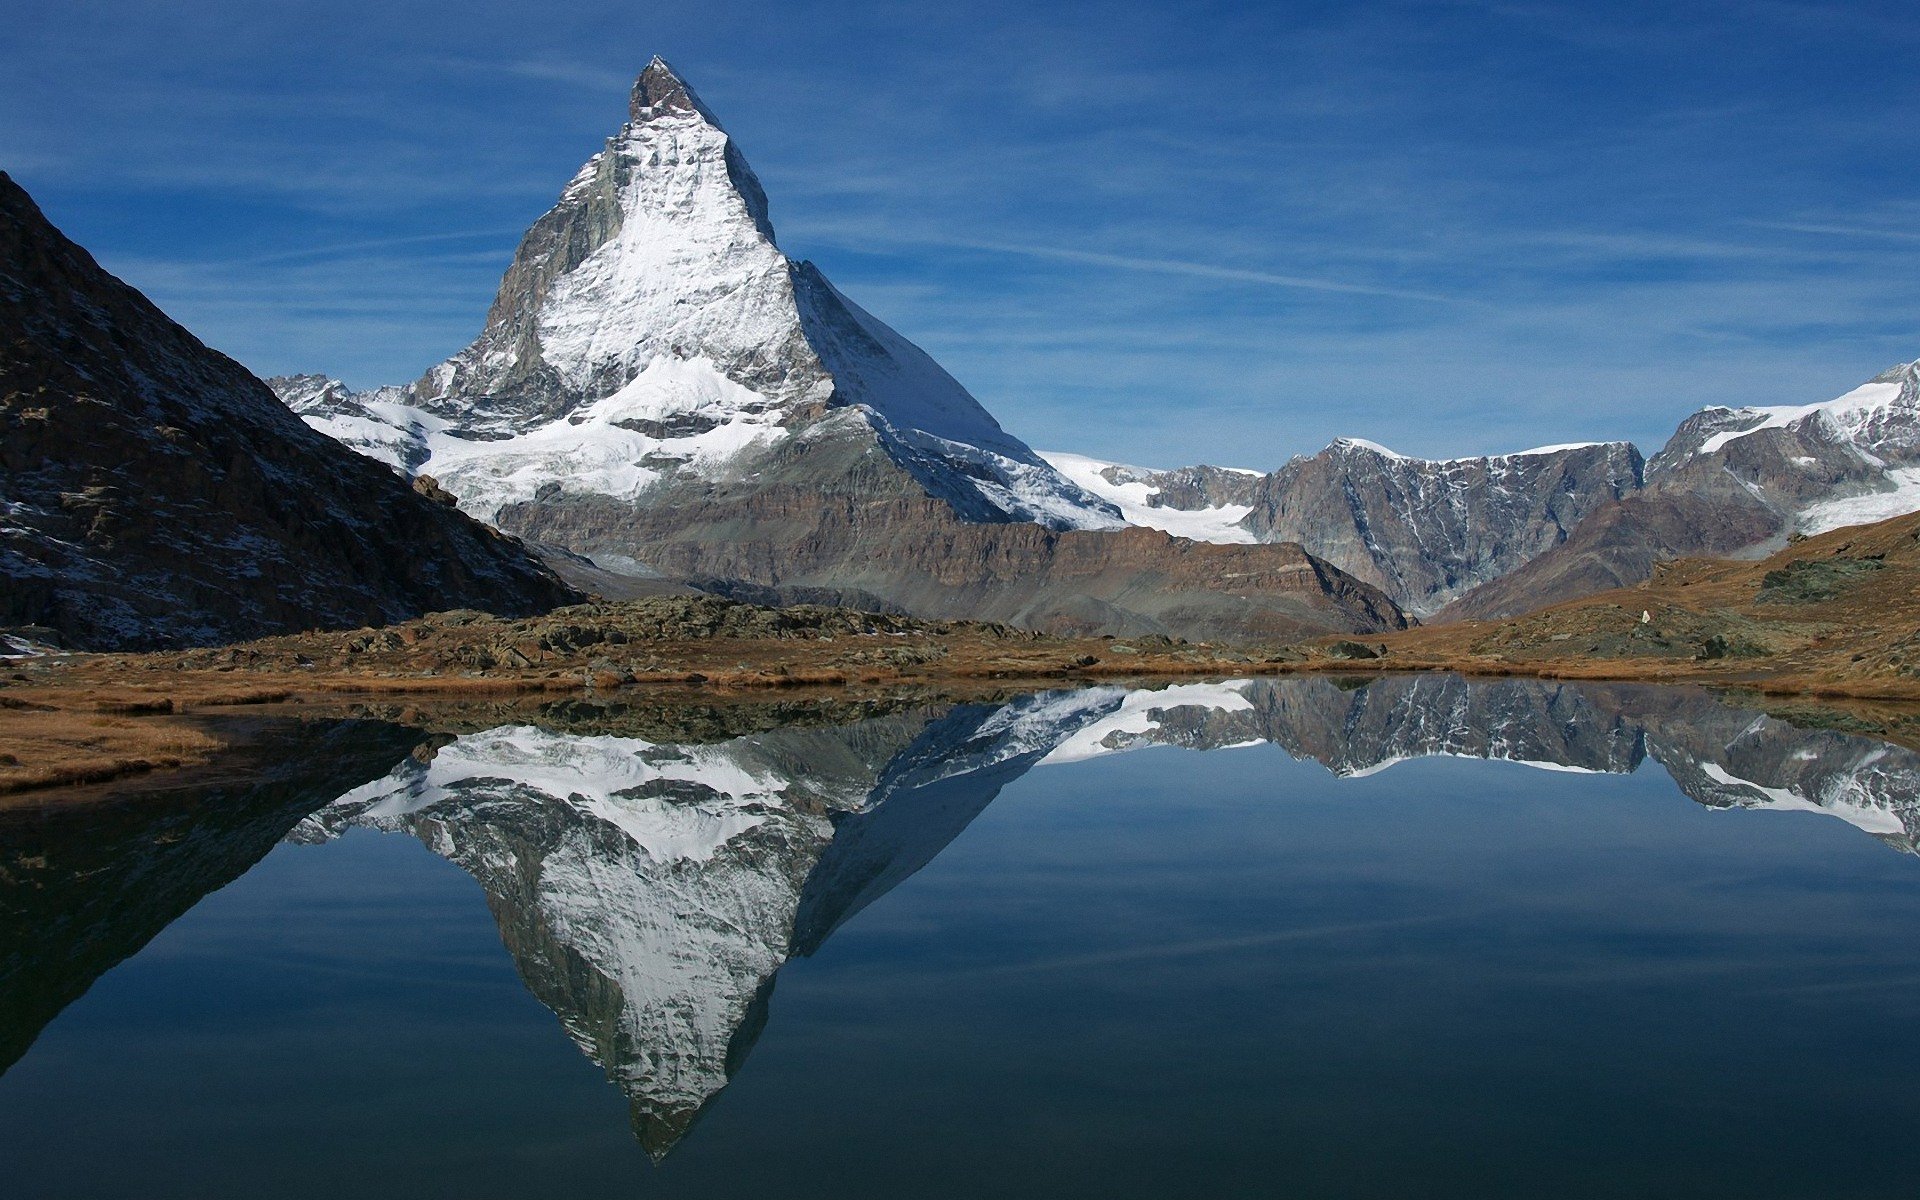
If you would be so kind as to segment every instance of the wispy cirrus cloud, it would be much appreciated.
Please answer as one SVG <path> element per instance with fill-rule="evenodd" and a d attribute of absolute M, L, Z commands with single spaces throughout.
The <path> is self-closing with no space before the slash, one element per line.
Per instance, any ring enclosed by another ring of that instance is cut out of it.
<path fill-rule="evenodd" d="M 1772 221 L 1749 222 L 1755 227 L 1785 232 L 1852 238 L 1920 243 L 1920 229 L 1904 228 L 1891 228 L 1818 222 Z"/>
<path fill-rule="evenodd" d="M 100 0 L 39 9 L 0 38 L 0 158 L 68 231 L 200 334 L 260 370 L 321 369 L 364 385 L 412 377 L 477 330 L 514 240 L 619 121 L 631 77 L 657 52 L 686 72 L 763 175 L 783 242 L 950 367 L 1023 437 L 1125 460 L 1211 459 L 1268 467 L 1335 434 L 1362 434 L 1415 453 L 1454 454 L 1605 436 L 1657 441 L 1699 403 L 1799 403 L 1835 394 L 1898 358 L 1920 355 L 1912 247 L 1920 241 L 1920 74 L 1910 69 L 1914 15 L 1896 0 L 1585 4 L 1516 0 L 1194 6 L 969 0 L 907 14 L 880 6 L 721 0 L 689 8 L 584 0 L 529 17 L 513 0 L 317 0 L 318 8 L 215 0 L 180 7 Z"/>
<path fill-rule="evenodd" d="M 516 242 L 524 233 L 523 229 L 506 226 L 378 238 L 333 243 L 231 259 L 209 261 L 201 265 L 228 268 L 256 267 L 296 263 L 315 260 L 360 257 L 372 252 L 420 246 L 479 241 Z"/>
<path fill-rule="evenodd" d="M 1461 302 L 1458 298 L 1430 292 L 1365 283 L 1287 274 L 1204 262 L 1135 256 L 1063 247 L 998 242 L 949 240 L 941 244 L 956 248 L 1087 265 L 1116 270 L 1175 275 L 1226 282 L 1241 283 L 1292 289 L 1448 304 Z"/>

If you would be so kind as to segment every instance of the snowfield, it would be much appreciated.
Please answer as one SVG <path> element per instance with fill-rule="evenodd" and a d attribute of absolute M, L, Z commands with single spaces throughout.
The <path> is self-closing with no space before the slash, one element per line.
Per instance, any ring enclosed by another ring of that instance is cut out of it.
<path fill-rule="evenodd" d="M 1247 505 L 1221 505 L 1195 511 L 1153 506 L 1150 502 L 1159 490 L 1144 482 L 1113 483 L 1101 473 L 1117 466 L 1134 473 L 1155 473 L 1153 468 L 1137 468 L 1058 451 L 1040 451 L 1039 456 L 1073 483 L 1115 506 L 1127 524 L 1152 528 L 1196 541 L 1251 544 L 1258 541 L 1252 533 L 1238 525 L 1253 510 Z M 1262 473 L 1241 468 L 1223 468 L 1256 477 Z"/>

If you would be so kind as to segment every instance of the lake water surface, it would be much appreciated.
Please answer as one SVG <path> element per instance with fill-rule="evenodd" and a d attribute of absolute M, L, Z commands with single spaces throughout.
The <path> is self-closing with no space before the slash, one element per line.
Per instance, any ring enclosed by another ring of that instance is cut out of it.
<path fill-rule="evenodd" d="M 1046 693 L 1009 702 L 747 715 L 564 703 L 522 724 L 435 734 L 362 721 L 287 731 L 272 772 L 217 787 L 79 809 L 0 812 L 0 1193 L 10 1197 L 976 1196 L 1620 1197 L 1911 1197 L 1920 1174 L 1920 856 L 1920 754 L 1853 733 L 1800 726 L 1691 691 L 1421 677 L 1347 685 L 1313 679 Z"/>

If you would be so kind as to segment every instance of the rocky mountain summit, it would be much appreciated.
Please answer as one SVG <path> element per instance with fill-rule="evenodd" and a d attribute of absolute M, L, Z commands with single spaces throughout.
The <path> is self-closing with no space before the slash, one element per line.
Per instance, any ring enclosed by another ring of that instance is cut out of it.
<path fill-rule="evenodd" d="M 243 367 L 204 345 L 58 232 L 17 184 L 0 174 L 0 547 L 0 626 L 39 626 L 74 648 L 117 649 L 206 644 L 318 627 L 354 627 L 465 605 L 521 614 L 565 602 L 570 593 L 515 541 L 416 491 L 393 473 L 309 430 Z"/>
<path fill-rule="evenodd" d="M 1550 604 L 1649 579 L 1660 562 L 1687 556 L 1756 557 L 1781 547 L 1790 538 L 1879 521 L 1920 509 L 1920 361 L 1899 365 L 1834 400 L 1799 407 L 1707 408 L 1688 417 L 1647 465 L 1643 490 L 1597 508 L 1557 546 L 1510 574 L 1461 598 L 1440 614 L 1442 619 L 1484 619 L 1515 615 Z"/>
<path fill-rule="evenodd" d="M 1410 612 L 1425 618 L 1470 589 L 1506 574 L 1564 541 L 1571 530 L 1600 505 L 1640 489 L 1644 462 L 1631 443 L 1619 442 L 1549 447 L 1512 454 L 1444 460 L 1414 459 L 1359 440 L 1341 439 L 1315 456 L 1296 458 L 1259 482 L 1244 526 L 1261 540 L 1298 542 L 1352 574 L 1385 590 Z"/>
<path fill-rule="evenodd" d="M 1082 485 L 1116 505 L 1129 522 L 1220 543 L 1291 542 L 1384 592 L 1414 617 L 1443 621 L 1513 615 L 1542 605 L 1646 580 L 1658 563 L 1686 555 L 1758 556 L 1794 536 L 1868 523 L 1920 509 L 1920 362 L 1899 365 L 1837 399 L 1799 407 L 1702 409 L 1685 420 L 1658 454 L 1648 461 L 1627 441 L 1550 446 L 1509 454 L 1438 460 L 1412 458 L 1358 438 L 1340 438 L 1316 455 L 1297 457 L 1270 474 L 1208 466 L 1161 471 L 1051 452 L 1045 456 Z"/>
<path fill-rule="evenodd" d="M 1291 546 L 1216 548 L 1126 526 L 1118 508 L 1076 483 L 1010 434 L 928 355 L 835 289 L 811 263 L 790 259 L 776 244 L 764 192 L 733 141 L 687 84 L 656 58 L 635 83 L 625 125 L 577 174 L 522 241 L 476 342 L 408 387 L 355 393 L 321 376 L 276 380 L 282 398 L 316 428 L 409 474 L 428 473 L 471 514 L 511 532 L 589 557 L 603 567 L 662 575 L 763 600 L 806 599 L 944 617 L 1002 620 L 1054 631 L 1264 636 L 1395 627 L 1404 620 L 1388 598 Z"/>

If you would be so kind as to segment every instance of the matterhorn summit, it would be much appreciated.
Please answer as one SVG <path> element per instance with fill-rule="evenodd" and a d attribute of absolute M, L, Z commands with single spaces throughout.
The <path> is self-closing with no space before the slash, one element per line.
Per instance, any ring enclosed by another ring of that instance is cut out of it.
<path fill-rule="evenodd" d="M 1001 620 L 1054 631 L 1279 636 L 1398 627 L 1405 619 L 1388 599 L 1292 546 L 1211 546 L 1128 525 L 1119 508 L 1061 472 L 1008 432 L 929 355 L 840 293 L 813 264 L 789 258 L 776 242 L 764 191 L 732 139 L 682 77 L 656 57 L 635 82 L 625 122 L 525 234 L 475 342 L 407 387 L 354 393 L 322 375 L 274 381 L 284 401 L 316 428 L 410 476 L 429 475 L 470 514 L 623 575 L 661 577 L 757 600 L 832 602 L 940 617 Z"/>
<path fill-rule="evenodd" d="M 826 420 L 876 439 L 891 457 L 968 519 L 1036 521 L 1055 528 L 1110 528 L 1120 525 L 1117 512 L 1046 466 L 925 353 L 843 296 L 809 263 L 791 261 L 776 244 L 763 189 L 732 140 L 695 93 L 662 59 L 654 58 L 633 87 L 626 124 L 585 164 L 524 238 L 475 343 L 412 384 L 398 409 L 389 390 L 368 394 L 364 412 L 343 411 L 336 395 L 324 411 L 289 396 L 316 425 L 407 470 L 431 473 L 473 514 L 498 522 L 508 506 L 574 495 L 634 503 L 685 482 L 743 476 L 801 432 Z"/>

